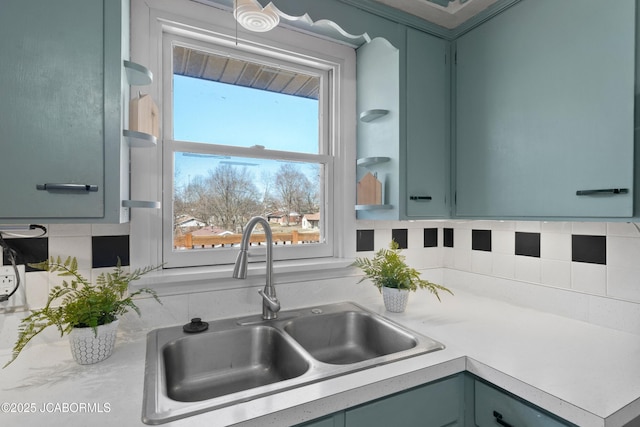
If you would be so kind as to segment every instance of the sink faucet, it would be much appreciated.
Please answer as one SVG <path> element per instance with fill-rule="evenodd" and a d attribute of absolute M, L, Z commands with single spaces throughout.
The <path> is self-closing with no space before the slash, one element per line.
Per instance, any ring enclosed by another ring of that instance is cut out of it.
<path fill-rule="evenodd" d="M 243 232 L 240 251 L 236 260 L 233 273 L 233 278 L 245 279 L 247 275 L 248 249 L 250 241 L 250 236 L 257 223 L 261 224 L 265 232 L 267 248 L 266 269 L 266 283 L 264 289 L 257 292 L 262 296 L 263 303 L 263 312 L 262 316 L 264 320 L 271 320 L 277 318 L 277 312 L 281 309 L 280 304 L 276 296 L 275 288 L 272 283 L 272 273 L 273 267 L 272 244 L 273 240 L 272 233 L 269 223 L 264 217 L 257 216 L 250 219 Z"/>

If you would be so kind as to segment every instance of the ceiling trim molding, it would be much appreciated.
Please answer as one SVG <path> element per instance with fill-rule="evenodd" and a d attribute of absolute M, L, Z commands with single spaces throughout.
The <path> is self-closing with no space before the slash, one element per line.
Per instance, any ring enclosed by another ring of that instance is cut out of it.
<path fill-rule="evenodd" d="M 338 1 L 390 20 L 442 38 L 447 40 L 452 41 L 471 30 L 523 0 L 499 0 L 487 8 L 454 29 L 449 29 L 430 22 L 410 14 L 372 0 L 338 0 Z"/>
<path fill-rule="evenodd" d="M 523 0 L 499 0 L 476 15 L 453 29 L 446 28 L 400 10 L 372 0 L 334 0 L 336 1 L 378 16 L 447 40 L 452 41 Z M 216 3 L 224 5 L 229 9 L 233 7 L 233 0 L 195 0 L 193 1 L 204 3 Z M 264 6 L 269 4 L 272 0 L 256 0 Z"/>
<path fill-rule="evenodd" d="M 486 9 L 460 25 L 454 29 L 454 35 L 453 39 L 457 39 L 459 37 L 506 10 L 523 0 L 498 0 L 498 1 Z"/>
<path fill-rule="evenodd" d="M 410 14 L 372 0 L 337 0 L 340 2 L 390 20 L 448 40 L 452 40 L 454 31 L 430 22 Z"/>

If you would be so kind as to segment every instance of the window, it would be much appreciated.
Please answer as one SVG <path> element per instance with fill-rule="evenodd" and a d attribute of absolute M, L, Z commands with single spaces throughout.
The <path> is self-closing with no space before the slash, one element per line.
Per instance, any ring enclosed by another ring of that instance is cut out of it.
<path fill-rule="evenodd" d="M 179 267 L 230 264 L 234 262 L 244 226 L 252 216 L 260 215 L 268 219 L 274 235 L 274 260 L 285 260 L 336 256 L 335 206 L 343 206 L 336 198 L 336 159 L 341 156 L 340 141 L 336 140 L 336 63 L 265 45 L 248 49 L 223 39 L 194 37 L 165 31 L 163 38 L 163 76 L 163 114 L 163 261 L 167 267 Z M 258 227 L 252 240 L 252 245 L 260 245 L 263 232 Z"/>

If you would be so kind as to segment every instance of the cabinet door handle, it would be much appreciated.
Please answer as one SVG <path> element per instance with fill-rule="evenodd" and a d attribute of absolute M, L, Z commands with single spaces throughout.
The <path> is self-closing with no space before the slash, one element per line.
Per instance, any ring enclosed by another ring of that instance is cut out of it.
<path fill-rule="evenodd" d="M 576 191 L 576 196 L 595 195 L 609 195 L 626 194 L 630 191 L 626 188 L 613 188 L 609 189 L 600 189 L 580 190 Z"/>
<path fill-rule="evenodd" d="M 44 184 L 37 184 L 36 186 L 37 190 L 50 191 L 58 191 L 81 192 L 98 192 L 98 185 L 82 184 L 60 183 L 46 183 Z"/>
<path fill-rule="evenodd" d="M 510 424 L 503 420 L 503 415 L 498 412 L 494 410 L 493 413 L 494 418 L 495 416 L 495 421 L 500 425 L 504 427 L 512 427 L 514 426 Z"/>
<path fill-rule="evenodd" d="M 410 200 L 415 201 L 425 201 L 432 200 L 432 197 L 430 196 L 410 196 Z"/>

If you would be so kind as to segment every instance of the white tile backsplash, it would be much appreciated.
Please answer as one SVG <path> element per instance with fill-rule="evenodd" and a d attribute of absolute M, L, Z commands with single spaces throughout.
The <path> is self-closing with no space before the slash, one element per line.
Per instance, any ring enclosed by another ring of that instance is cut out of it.
<path fill-rule="evenodd" d="M 91 236 L 113 236 L 130 235 L 130 223 L 125 223 L 123 224 L 93 224 L 91 227 Z"/>
<path fill-rule="evenodd" d="M 571 288 L 577 291 L 602 296 L 606 295 L 606 266 L 602 265 L 577 262 L 573 262 L 572 265 L 572 283 Z"/>
<path fill-rule="evenodd" d="M 572 225 L 572 233 L 582 235 L 606 235 L 607 227 L 607 223 L 589 222 L 574 222 Z"/>
<path fill-rule="evenodd" d="M 515 256 L 515 279 L 526 282 L 540 283 L 541 279 L 541 265 L 540 258 L 535 257 L 523 256 Z"/>
<path fill-rule="evenodd" d="M 636 237 L 630 237 L 608 236 L 607 241 L 607 267 L 631 267 L 635 266 L 640 270 L 640 238 Z"/>
<path fill-rule="evenodd" d="M 357 229 L 374 229 L 375 250 L 388 247 L 394 229 L 408 229 L 408 249 L 404 251 L 409 264 L 430 274 L 436 271 L 444 272 L 433 281 L 450 286 L 468 287 L 481 294 L 599 324 L 625 330 L 636 330 L 640 335 L 640 233 L 632 223 L 613 223 L 514 221 L 469 221 L 465 220 L 404 222 L 357 220 Z M 156 315 L 170 318 L 171 323 L 182 322 L 200 314 L 222 317 L 256 311 L 256 289 L 251 287 L 231 290 L 179 295 L 164 297 L 165 306 L 157 309 L 155 302 L 145 300 L 143 304 L 150 317 L 144 321 L 154 323 Z M 53 225 L 49 227 L 49 255 L 77 256 L 83 274 L 94 277 L 104 269 L 92 269 L 92 236 L 107 235 L 129 235 L 129 224 L 111 226 L 71 225 Z M 572 262 L 571 234 L 607 235 L 607 265 Z M 280 294 L 291 303 L 306 300 L 331 302 L 345 297 L 345 293 L 371 291 L 369 284 L 354 285 L 344 291 L 303 285 L 283 285 L 288 289 Z M 56 276 L 41 272 L 28 272 L 27 277 L 27 298 L 32 309 L 43 305 L 50 287 L 62 281 Z M 540 233 L 540 258 L 515 255 L 515 231 Z M 472 229 L 492 230 L 492 252 L 472 250 Z M 438 228 L 438 248 L 423 248 L 423 228 Z M 443 247 L 443 228 L 452 228 L 454 232 L 454 248 Z M 346 256 L 372 257 L 373 252 L 357 252 Z M 226 303 L 230 297 L 235 301 L 231 308 Z"/>
<path fill-rule="evenodd" d="M 613 223 L 607 223 L 607 236 L 615 236 L 636 237 L 634 238 L 640 237 L 640 230 L 632 223 L 617 222 Z"/>
<path fill-rule="evenodd" d="M 508 231 L 499 229 L 497 230 L 492 230 L 492 252 L 504 254 L 513 255 L 515 251 L 515 233 L 512 231 Z"/>
<path fill-rule="evenodd" d="M 565 288 L 571 288 L 571 262 L 552 259 L 541 259 L 541 283 L 556 287 Z"/>
<path fill-rule="evenodd" d="M 86 234 L 88 235 L 73 237 L 65 237 L 49 238 L 49 256 L 57 257 L 60 256 L 63 262 L 68 256 L 75 256 L 78 263 L 78 268 L 87 270 L 92 268 L 92 247 L 91 234 Z"/>
<path fill-rule="evenodd" d="M 606 280 L 607 284 L 607 296 L 628 301 L 640 302 L 640 266 L 631 267 L 607 267 L 607 276 Z"/>
<path fill-rule="evenodd" d="M 540 232 L 541 230 L 541 226 L 540 222 L 536 221 L 517 221 L 516 224 L 516 231 L 521 232 Z"/>
<path fill-rule="evenodd" d="M 493 257 L 491 252 L 473 250 L 471 253 L 471 271 L 475 272 L 480 274 L 491 275 L 493 270 Z"/>
<path fill-rule="evenodd" d="M 571 234 L 572 230 L 572 222 L 554 221 L 541 221 L 540 231 L 543 233 L 558 233 Z"/>
<path fill-rule="evenodd" d="M 541 233 L 540 240 L 540 258 L 564 261 L 571 261 L 571 234 L 552 232 Z"/>
<path fill-rule="evenodd" d="M 91 224 L 49 224 L 48 227 L 48 234 L 50 237 L 73 236 L 91 236 Z"/>
<path fill-rule="evenodd" d="M 512 279 L 515 278 L 515 258 L 512 254 L 494 253 L 493 256 L 493 275 L 497 277 L 506 278 Z"/>

